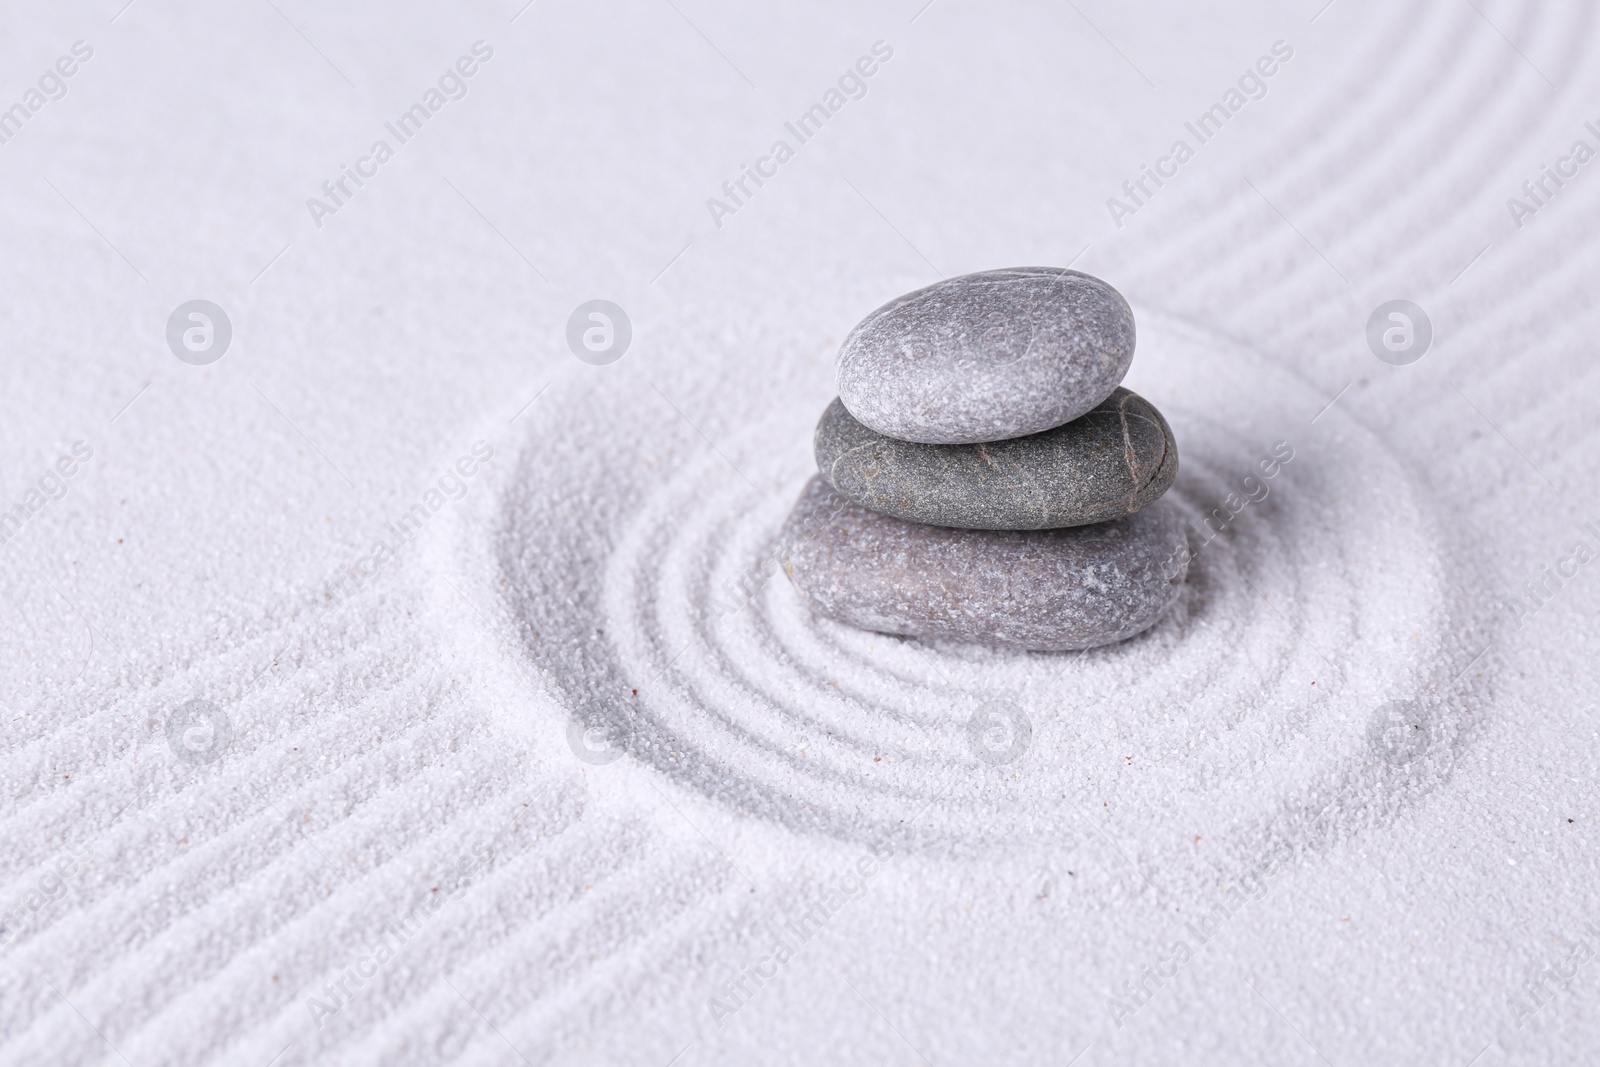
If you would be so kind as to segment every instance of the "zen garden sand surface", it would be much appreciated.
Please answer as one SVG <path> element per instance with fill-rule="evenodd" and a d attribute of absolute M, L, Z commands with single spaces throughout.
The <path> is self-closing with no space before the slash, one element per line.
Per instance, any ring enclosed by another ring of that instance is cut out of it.
<path fill-rule="evenodd" d="M 1599 181 L 1572 146 L 1594 140 L 1600 16 L 1587 4 L 845 4 L 776 9 L 709 3 L 215 7 L 119 2 L 10 11 L 0 38 L 1 103 L 29 111 L 0 144 L 0 515 L 15 516 L 0 547 L 0 1065 L 741 1065 L 1567 1064 L 1592 1062 L 1600 1040 L 1599 430 Z M 380 138 L 396 151 L 328 214 L 306 205 L 371 153 Z M 998 288 L 951 320 L 943 292 L 1006 263 Z M 1122 600 L 1068 584 L 1066 563 L 1092 556 Z M 763 171 L 731 211 L 707 212 L 744 160 Z M 1025 337 L 1016 308 L 1082 308 Z M 895 378 L 894 337 L 938 379 Z M 825 505 L 798 545 L 784 534 L 801 500 Z M 40 74 L 92 48 L 58 92 Z M 1572 175 L 1520 212 L 1547 167 Z M 421 105 L 403 147 L 384 127 Z"/>

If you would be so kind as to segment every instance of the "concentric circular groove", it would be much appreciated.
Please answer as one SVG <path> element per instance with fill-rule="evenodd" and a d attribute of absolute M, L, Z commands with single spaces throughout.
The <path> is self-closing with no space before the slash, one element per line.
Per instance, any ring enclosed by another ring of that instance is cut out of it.
<path fill-rule="evenodd" d="M 1182 471 L 1170 495 L 1190 520 L 1192 560 L 1184 595 L 1156 628 L 1128 642 L 1086 652 L 1046 654 L 932 645 L 854 630 L 812 616 L 777 566 L 776 533 L 810 471 L 810 410 L 786 411 L 710 447 L 685 439 L 664 411 L 650 453 L 612 455 L 571 470 L 541 452 L 505 509 L 507 542 L 584 536 L 607 544 L 578 572 L 540 574 L 555 558 L 527 549 L 503 557 L 513 606 L 537 640 L 529 649 L 575 717 L 610 727 L 640 760 L 726 804 L 794 827 L 858 840 L 885 836 L 978 849 L 1070 835 L 1083 812 L 1107 808 L 1160 825 L 1182 811 L 1197 825 L 1260 823 L 1335 779 L 1387 789 L 1370 774 L 1369 717 L 1385 701 L 1423 691 L 1442 671 L 1448 618 L 1442 554 L 1403 464 L 1337 409 L 1310 423 L 1326 400 L 1280 369 L 1168 320 L 1142 321 L 1137 387 L 1163 404 L 1179 442 Z M 609 511 L 625 518 L 620 533 L 553 528 L 547 498 L 569 498 L 597 466 L 620 472 Z M 1027 750 L 1001 764 L 975 747 L 974 715 L 984 707 L 1010 708 Z M 580 592 L 558 608 L 542 592 L 565 580 Z"/>

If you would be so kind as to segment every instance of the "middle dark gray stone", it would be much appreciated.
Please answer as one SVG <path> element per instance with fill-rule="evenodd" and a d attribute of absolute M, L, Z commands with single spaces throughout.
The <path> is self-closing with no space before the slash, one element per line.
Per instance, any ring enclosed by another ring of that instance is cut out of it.
<path fill-rule="evenodd" d="M 837 398 L 826 410 L 815 432 L 815 453 L 821 475 L 839 494 L 867 508 L 910 521 L 948 527 L 995 530 L 1037 530 L 1084 525 L 1118 518 L 1144 507 L 1165 492 L 1177 475 L 1178 455 L 1172 432 L 1161 414 L 1140 396 L 1120 387 L 1101 404 L 1079 418 L 1048 431 L 992 443 L 951 445 L 913 443 L 887 437 L 857 421 Z"/>

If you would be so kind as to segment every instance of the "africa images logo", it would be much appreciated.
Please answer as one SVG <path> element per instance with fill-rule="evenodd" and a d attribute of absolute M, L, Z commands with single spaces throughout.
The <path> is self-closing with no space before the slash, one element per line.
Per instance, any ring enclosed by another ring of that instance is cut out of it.
<path fill-rule="evenodd" d="M 1409 300 L 1397 299 L 1385 302 L 1374 309 L 1368 320 L 1365 333 L 1369 348 L 1378 359 L 1393 366 L 1405 366 L 1419 361 L 1430 348 L 1433 337 L 1431 320 L 1421 307 Z"/>
<path fill-rule="evenodd" d="M 225 311 L 218 305 L 208 300 L 194 299 L 181 304 L 169 317 L 166 327 L 166 338 L 169 348 L 178 359 L 191 365 L 202 366 L 216 362 L 225 354 L 231 344 L 232 332 L 231 322 Z"/>
<path fill-rule="evenodd" d="M 632 337 L 631 321 L 625 311 L 613 301 L 595 298 L 580 305 L 570 314 L 566 327 L 566 338 L 569 349 L 582 361 L 593 366 L 609 365 L 621 359 L 629 347 Z"/>

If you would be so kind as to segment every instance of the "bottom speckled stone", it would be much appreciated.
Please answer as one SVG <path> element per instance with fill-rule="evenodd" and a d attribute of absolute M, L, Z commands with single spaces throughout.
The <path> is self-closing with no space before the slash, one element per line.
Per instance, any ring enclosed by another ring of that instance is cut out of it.
<path fill-rule="evenodd" d="M 1181 517 L 1170 503 L 1160 500 L 1133 514 L 1112 521 L 1069 528 L 1018 532 L 954 529 L 900 520 L 852 503 L 813 476 L 781 532 L 783 569 L 818 615 L 881 633 L 1045 651 L 1085 649 L 1123 640 L 1151 627 L 1178 596 L 1187 568 L 1186 538 Z"/>

